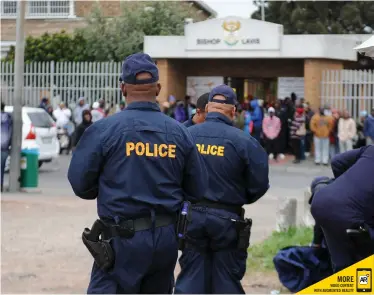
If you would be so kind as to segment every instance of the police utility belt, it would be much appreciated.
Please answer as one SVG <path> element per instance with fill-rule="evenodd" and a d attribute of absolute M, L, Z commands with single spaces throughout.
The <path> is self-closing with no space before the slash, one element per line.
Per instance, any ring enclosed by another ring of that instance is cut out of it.
<path fill-rule="evenodd" d="M 252 224 L 252 219 L 245 218 L 245 209 L 237 205 L 225 204 L 218 202 L 212 201 L 207 199 L 203 199 L 203 200 L 193 204 L 191 208 L 205 207 L 215 209 L 219 209 L 227 211 L 234 214 L 236 214 L 240 217 L 238 219 L 228 218 L 222 216 L 216 215 L 216 216 L 230 221 L 235 223 L 236 228 L 238 235 L 238 239 L 237 248 L 240 250 L 247 250 L 250 245 L 250 240 Z M 192 246 L 188 243 L 180 243 L 180 250 L 183 250 L 184 247 L 190 248 Z"/>
<path fill-rule="evenodd" d="M 107 271 L 113 267 L 115 259 L 114 252 L 110 243 L 110 239 L 114 237 L 119 237 L 127 239 L 131 239 L 135 234 L 136 232 L 169 225 L 171 224 L 175 224 L 175 218 L 170 215 L 157 215 L 157 213 L 153 222 L 151 217 L 145 217 L 134 219 L 121 220 L 117 223 L 111 220 L 103 220 L 99 219 L 95 221 L 91 229 L 85 228 L 81 239 L 93 257 L 96 263 L 102 270 Z"/>

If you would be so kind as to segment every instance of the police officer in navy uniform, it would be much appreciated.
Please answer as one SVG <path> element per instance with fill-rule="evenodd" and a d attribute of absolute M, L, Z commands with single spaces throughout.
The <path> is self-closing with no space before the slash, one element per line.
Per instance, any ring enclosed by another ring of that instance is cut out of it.
<path fill-rule="evenodd" d="M 76 195 L 83 199 L 91 200 L 97 199 L 98 216 L 105 226 L 105 235 L 113 249 L 115 260 L 113 268 L 104 271 L 94 262 L 88 293 L 104 294 L 129 293 L 150 293 L 163 294 L 172 293 L 173 275 L 178 253 L 178 244 L 175 231 L 175 218 L 183 200 L 200 201 L 206 190 L 208 177 L 202 160 L 190 134 L 184 126 L 161 112 L 155 100 L 160 91 L 158 68 L 148 54 L 138 53 L 127 57 L 123 65 L 121 79 L 121 89 L 128 105 L 125 110 L 95 123 L 84 132 L 71 161 L 68 173 L 68 178 Z M 129 232 L 134 234 L 130 239 Z"/>
<path fill-rule="evenodd" d="M 205 121 L 206 115 L 205 109 L 208 102 L 209 97 L 209 93 L 205 93 L 198 98 L 196 105 L 196 113 L 193 115 L 186 121 L 183 124 L 187 127 L 193 126 L 193 125 L 202 123 Z"/>
<path fill-rule="evenodd" d="M 311 211 L 313 216 L 316 221 L 322 228 L 332 260 L 334 272 L 342 270 L 374 254 L 374 145 L 364 147 L 343 153 L 335 156 L 331 162 L 331 167 L 335 178 L 333 182 L 322 188 L 313 196 L 311 207 Z M 331 210 L 326 210 L 326 208 L 331 208 Z"/>
<path fill-rule="evenodd" d="M 222 85 L 213 89 L 210 93 L 207 108 L 208 113 L 205 122 L 188 128 L 198 147 L 199 151 L 202 155 L 209 175 L 209 184 L 207 192 L 203 200 L 193 205 L 191 221 L 188 227 L 186 246 L 180 259 L 181 272 L 176 282 L 175 293 L 184 294 L 241 294 L 245 293 L 240 282 L 246 271 L 247 245 L 243 248 L 238 248 L 238 226 L 243 205 L 254 203 L 266 193 L 269 187 L 269 171 L 267 154 L 256 140 L 233 126 L 237 100 L 234 91 L 226 85 Z"/>

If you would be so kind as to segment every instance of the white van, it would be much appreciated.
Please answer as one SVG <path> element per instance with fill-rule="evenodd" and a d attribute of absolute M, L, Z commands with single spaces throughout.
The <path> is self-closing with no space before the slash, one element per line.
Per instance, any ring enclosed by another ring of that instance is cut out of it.
<path fill-rule="evenodd" d="M 59 156 L 60 146 L 57 137 L 57 131 L 55 123 L 49 114 L 44 110 L 40 108 L 26 107 L 22 107 L 22 119 L 23 123 L 22 132 L 22 149 L 28 146 L 39 146 L 39 167 L 45 162 L 50 162 Z M 13 106 L 6 106 L 4 111 L 11 114 L 13 111 Z M 9 167 L 9 156 L 8 158 L 5 171 L 8 171 Z"/>

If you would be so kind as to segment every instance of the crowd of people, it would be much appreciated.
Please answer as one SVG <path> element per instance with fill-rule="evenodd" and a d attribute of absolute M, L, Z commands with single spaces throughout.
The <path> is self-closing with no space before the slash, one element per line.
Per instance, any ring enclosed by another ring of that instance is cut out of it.
<path fill-rule="evenodd" d="M 294 163 L 297 164 L 309 157 L 314 146 L 314 160 L 316 165 L 328 165 L 331 159 L 337 154 L 374 143 L 374 110 L 369 114 L 365 111 L 360 112 L 360 119 L 356 123 L 347 110 L 340 111 L 327 106 L 320 108 L 315 113 L 303 98 L 298 99 L 293 92 L 290 97 L 278 100 L 273 104 L 269 104 L 260 99 L 249 96 L 249 100 L 237 106 L 237 112 L 234 122 L 235 126 L 258 140 L 268 153 L 270 159 L 277 161 L 285 158 L 285 154 L 292 153 L 295 157 Z M 71 138 L 71 147 L 74 149 L 85 129 L 93 123 L 114 113 L 121 111 L 125 108 L 125 102 L 121 101 L 118 107 L 109 107 L 103 98 L 91 105 L 87 104 L 84 97 L 80 97 L 74 109 L 70 109 L 62 102 L 54 111 L 47 98 L 43 98 L 40 107 L 46 110 L 56 122 L 57 127 L 65 128 Z M 168 100 L 160 105 L 164 113 L 182 123 L 191 119 L 196 113 L 196 104 L 192 103 L 190 97 L 186 95 L 183 100 L 178 100 L 171 94 Z"/>
<path fill-rule="evenodd" d="M 309 103 L 302 98 L 298 99 L 293 92 L 290 97 L 277 101 L 273 104 L 264 103 L 263 100 L 251 97 L 243 103 L 237 106 L 237 112 L 234 123 L 236 127 L 251 135 L 259 141 L 268 153 L 270 159 L 284 159 L 286 154 L 292 153 L 295 157 L 294 163 L 297 164 L 309 157 L 314 146 L 314 160 L 316 165 L 328 165 L 331 159 L 338 154 L 373 143 L 374 137 L 374 110 L 369 114 L 365 111 L 360 112 L 360 118 L 357 122 L 352 118 L 347 110 L 338 110 L 327 106 L 319 108 L 317 112 L 313 111 Z M 174 96 L 169 96 L 169 101 L 162 104 L 165 113 L 180 122 L 185 122 L 196 113 L 196 105 L 192 104 L 188 96 L 183 100 L 176 100 Z"/>
<path fill-rule="evenodd" d="M 283 100 L 278 100 L 274 105 L 267 108 L 261 108 L 256 100 L 252 101 L 240 110 L 236 122 L 238 127 L 249 133 L 258 140 L 266 148 L 270 159 L 274 159 L 283 158 L 286 153 L 292 152 L 295 157 L 294 163 L 298 164 L 312 153 L 312 147 L 314 147 L 314 160 L 316 165 L 328 165 L 331 159 L 338 154 L 373 143 L 374 133 L 374 110 L 369 114 L 365 111 L 361 112 L 359 121 L 357 122 L 352 118 L 347 110 L 340 111 L 326 106 L 321 108 L 316 112 L 312 110 L 309 104 L 302 99 L 295 99 L 287 97 Z"/>
<path fill-rule="evenodd" d="M 65 130 L 70 138 L 70 145 L 68 150 L 75 147 L 79 141 L 85 129 L 89 127 L 93 123 L 110 115 L 123 110 L 125 106 L 124 100 L 120 102 L 118 109 L 112 106 L 108 107 L 104 99 L 101 99 L 90 106 L 86 101 L 84 97 L 80 97 L 77 102 L 76 106 L 71 110 L 64 102 L 60 102 L 57 108 L 55 109 L 51 106 L 48 98 L 43 98 L 40 103 L 39 107 L 43 109 L 55 120 L 57 128 L 61 128 Z"/>

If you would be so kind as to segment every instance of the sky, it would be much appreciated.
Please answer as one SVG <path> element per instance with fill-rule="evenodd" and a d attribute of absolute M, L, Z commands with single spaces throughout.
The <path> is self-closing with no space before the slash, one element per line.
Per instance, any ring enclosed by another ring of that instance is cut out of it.
<path fill-rule="evenodd" d="M 250 16 L 256 9 L 256 8 L 253 4 L 253 0 L 205 0 L 203 1 L 218 13 L 218 17 L 234 16 L 245 17 L 250 17 Z"/>

